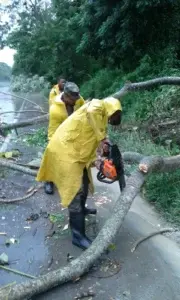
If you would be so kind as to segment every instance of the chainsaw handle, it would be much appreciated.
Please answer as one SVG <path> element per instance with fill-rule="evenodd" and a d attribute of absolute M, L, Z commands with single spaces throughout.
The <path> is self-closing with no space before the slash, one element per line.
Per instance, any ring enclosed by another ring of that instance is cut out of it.
<path fill-rule="evenodd" d="M 106 178 L 100 171 L 97 173 L 97 177 L 98 181 L 103 182 L 101 183 L 111 184 L 115 182 L 116 180 L 117 179 L 113 180 L 108 180 L 104 179 Z"/>

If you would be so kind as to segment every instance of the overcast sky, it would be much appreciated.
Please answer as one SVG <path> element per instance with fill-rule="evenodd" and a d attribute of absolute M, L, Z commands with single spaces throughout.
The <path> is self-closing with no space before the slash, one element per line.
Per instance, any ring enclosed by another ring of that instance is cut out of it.
<path fill-rule="evenodd" d="M 10 66 L 12 66 L 14 62 L 13 55 L 14 55 L 16 51 L 7 47 L 6 47 L 2 50 L 0 50 L 0 62 L 4 62 L 8 64 Z"/>

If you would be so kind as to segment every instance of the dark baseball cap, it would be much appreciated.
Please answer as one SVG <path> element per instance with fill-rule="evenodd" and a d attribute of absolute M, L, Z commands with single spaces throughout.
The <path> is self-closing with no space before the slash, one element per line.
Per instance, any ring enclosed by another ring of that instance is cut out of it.
<path fill-rule="evenodd" d="M 75 83 L 71 82 L 66 82 L 64 86 L 64 93 L 70 96 L 70 97 L 77 98 L 77 100 L 80 96 L 79 92 L 79 88 Z"/>

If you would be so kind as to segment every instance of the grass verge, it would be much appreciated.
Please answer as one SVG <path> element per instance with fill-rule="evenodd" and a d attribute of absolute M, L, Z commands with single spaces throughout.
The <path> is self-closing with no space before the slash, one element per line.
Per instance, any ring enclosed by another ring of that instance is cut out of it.
<path fill-rule="evenodd" d="M 143 187 L 143 195 L 150 203 L 154 205 L 159 212 L 170 222 L 180 225 L 180 170 L 170 173 L 152 174 L 148 176 L 146 181 Z M 109 134 L 111 139 L 119 145 L 122 151 L 132 151 L 141 153 L 147 155 L 157 155 L 168 156 L 177 154 L 177 150 L 178 149 L 174 148 L 170 150 L 162 146 L 153 144 L 150 139 L 148 139 L 147 135 L 141 135 L 135 132 L 131 133 L 127 132 L 112 132 L 111 130 Z M 137 166 L 131 166 L 127 171 L 131 171 Z"/>

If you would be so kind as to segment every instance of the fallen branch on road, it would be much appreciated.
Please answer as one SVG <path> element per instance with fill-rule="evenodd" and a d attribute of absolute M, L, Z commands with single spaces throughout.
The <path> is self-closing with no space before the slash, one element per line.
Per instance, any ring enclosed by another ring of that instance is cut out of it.
<path fill-rule="evenodd" d="M 0 113 L 0 115 L 9 114 L 14 113 L 15 114 L 31 112 L 36 112 L 42 114 L 47 114 L 47 112 L 45 112 L 38 110 L 24 110 L 20 111 L 7 111 Z"/>
<path fill-rule="evenodd" d="M 128 212 L 133 201 L 144 181 L 145 176 L 139 171 L 135 171 L 127 181 L 127 186 L 122 194 L 119 198 L 115 205 L 114 210 L 110 218 L 108 219 L 96 238 L 93 242 L 89 249 L 88 249 L 81 254 L 79 258 L 76 259 L 71 262 L 65 267 L 48 273 L 36 279 L 19 284 L 15 285 L 9 289 L 5 289 L 1 292 L 0 290 L 0 299 L 4 299 L 8 294 L 8 300 L 19 300 L 29 298 L 35 295 L 45 292 L 50 289 L 54 287 L 62 284 L 66 282 L 71 281 L 79 277 L 88 272 L 89 268 L 93 265 L 100 256 L 108 247 L 117 233 L 125 217 Z"/>
<path fill-rule="evenodd" d="M 180 156 L 170 157 L 144 157 L 140 154 L 136 153 L 128 152 L 130 153 L 124 153 L 124 158 L 133 161 L 133 157 L 139 164 L 139 168 L 127 179 L 126 187 L 115 204 L 113 212 L 102 228 L 90 247 L 76 259 L 70 262 L 67 266 L 48 273 L 36 279 L 15 285 L 9 289 L 4 289 L 0 294 L 0 299 L 4 299 L 8 294 L 8 300 L 19 300 L 29 298 L 41 293 L 45 292 L 54 287 L 59 286 L 69 281 L 73 281 L 89 271 L 89 270 L 104 252 L 112 242 L 120 228 L 132 204 L 134 199 L 139 192 L 145 180 L 146 174 L 156 171 L 169 171 L 176 170 L 180 165 Z"/>
<path fill-rule="evenodd" d="M 4 124 L 0 124 L 0 131 L 6 130 L 10 130 L 12 129 L 26 127 L 31 125 L 35 125 L 40 123 L 47 122 L 49 120 L 49 116 L 50 115 L 46 114 L 45 115 L 29 119 L 25 121 L 21 121 L 16 123 Z"/>
<path fill-rule="evenodd" d="M 39 185 L 39 186 L 35 188 L 27 194 L 21 197 L 20 197 L 13 199 L 4 199 L 0 198 L 0 204 L 7 204 L 14 203 L 18 202 L 23 201 L 30 198 L 31 197 L 41 188 L 43 187 L 43 184 Z"/>
<path fill-rule="evenodd" d="M 28 168 L 18 165 L 15 163 L 9 162 L 9 161 L 5 159 L 1 159 L 0 157 L 0 166 L 1 166 L 12 169 L 18 171 L 19 171 L 32 176 L 36 176 L 37 174 L 37 172 Z"/>
<path fill-rule="evenodd" d="M 130 152 L 123 153 L 124 160 L 130 162 L 139 164 L 138 169 L 127 179 L 126 187 L 115 204 L 113 212 L 102 228 L 90 247 L 85 251 L 76 259 L 70 262 L 67 266 L 51 272 L 30 281 L 15 285 L 10 288 L 6 288 L 0 291 L 0 299 L 6 299 L 7 296 L 9 300 L 17 300 L 26 299 L 47 291 L 54 287 L 59 286 L 67 282 L 72 281 L 82 276 L 90 270 L 90 269 L 112 242 L 120 228 L 132 204 L 134 199 L 139 192 L 145 180 L 147 174 L 154 172 L 169 172 L 177 170 L 180 166 L 180 155 L 171 157 L 149 156 L 145 157 L 142 154 Z M 113 95 L 114 97 L 119 99 L 129 92 L 143 90 L 160 85 L 180 85 L 180 77 L 163 77 L 143 82 L 135 83 L 126 83 L 124 87 L 118 92 Z M 36 175 L 36 171 L 29 170 L 25 168 L 18 166 L 18 170 L 34 176 Z M 24 126 L 32 125 L 31 121 L 29 125 L 27 119 Z M 10 128 L 19 128 L 16 125 Z M 17 170 L 17 164 L 16 168 L 12 167 Z"/>
<path fill-rule="evenodd" d="M 168 157 L 156 156 L 145 156 L 142 154 L 134 152 L 124 152 L 122 155 L 124 161 L 128 163 L 134 163 L 139 164 L 139 168 L 141 172 L 145 173 L 156 172 L 169 172 L 177 170 L 180 166 L 180 155 Z M 36 176 L 38 170 L 32 170 L 32 166 L 29 166 L 25 164 L 21 164 L 10 162 L 8 160 L 0 158 L 0 166 L 6 167 L 32 176 Z M 39 160 L 39 166 L 40 168 L 40 164 L 41 160 Z M 35 167 L 38 169 L 38 165 Z"/>
<path fill-rule="evenodd" d="M 168 232 L 173 232 L 177 230 L 170 228 L 166 228 L 156 231 L 153 232 L 146 236 L 141 238 L 136 241 L 131 249 L 132 254 L 133 253 L 141 243 L 150 238 L 156 235 Z"/>
<path fill-rule="evenodd" d="M 24 273 L 17 270 L 13 269 L 0 265 L 0 268 L 9 272 L 11 272 L 17 274 L 21 276 L 23 276 L 33 279 L 34 279 L 37 277 Z M 5 298 L 3 299 L 7 299 L 9 298 Z M 1 293 L 1 289 L 0 291 Z"/>

